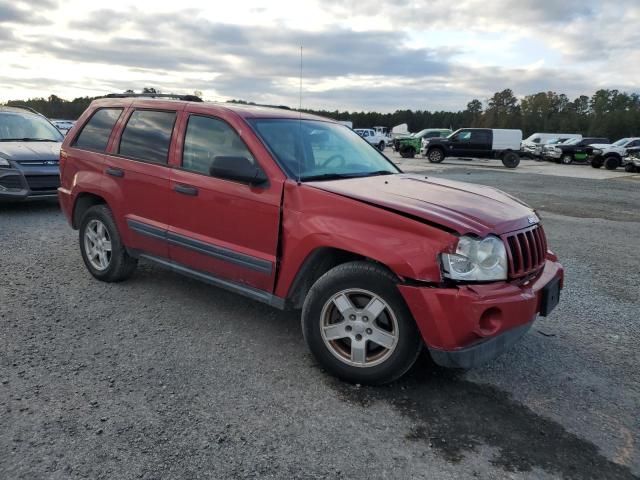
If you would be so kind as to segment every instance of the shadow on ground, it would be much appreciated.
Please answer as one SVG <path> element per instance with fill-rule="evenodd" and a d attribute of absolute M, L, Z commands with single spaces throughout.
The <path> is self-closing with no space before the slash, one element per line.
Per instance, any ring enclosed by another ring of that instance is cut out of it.
<path fill-rule="evenodd" d="M 415 427 L 404 435 L 410 440 L 423 443 L 452 463 L 460 462 L 466 452 L 475 451 L 477 446 L 484 444 L 495 448 L 499 451 L 492 460 L 493 464 L 509 472 L 526 472 L 535 467 L 572 479 L 637 479 L 628 468 L 612 462 L 600 454 L 596 446 L 566 431 L 561 425 L 536 414 L 526 407 L 511 400 L 508 394 L 490 386 L 477 384 L 464 380 L 461 372 L 443 369 L 433 365 L 427 354 L 422 354 L 417 364 L 405 378 L 389 386 L 379 387 L 352 386 L 338 381 L 329 382 L 344 400 L 367 408 L 375 402 L 387 402 L 403 415 L 410 418 Z"/>

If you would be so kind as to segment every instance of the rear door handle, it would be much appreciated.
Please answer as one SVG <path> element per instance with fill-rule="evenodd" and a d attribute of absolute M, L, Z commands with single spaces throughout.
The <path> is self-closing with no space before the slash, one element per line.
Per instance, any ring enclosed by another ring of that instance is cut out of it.
<path fill-rule="evenodd" d="M 186 195 L 193 196 L 197 196 L 198 194 L 198 189 L 195 187 L 187 185 L 177 184 L 176 184 L 173 189 L 177 192 Z"/>
<path fill-rule="evenodd" d="M 124 177 L 124 172 L 122 169 L 111 167 L 107 167 L 105 171 L 106 174 L 116 177 Z"/>

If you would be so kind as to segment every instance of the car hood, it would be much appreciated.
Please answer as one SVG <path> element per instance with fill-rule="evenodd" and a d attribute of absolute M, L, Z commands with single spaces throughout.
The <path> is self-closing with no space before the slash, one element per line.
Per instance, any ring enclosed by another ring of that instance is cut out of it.
<path fill-rule="evenodd" d="M 0 156 L 8 160 L 18 161 L 31 160 L 40 160 L 44 161 L 51 160 L 59 160 L 60 149 L 62 144 L 57 142 L 19 142 L 0 142 Z"/>
<path fill-rule="evenodd" d="M 483 236 L 493 233 L 498 235 L 528 227 L 538 222 L 538 218 L 530 207 L 511 196 L 491 187 L 411 174 L 391 175 L 328 181 L 309 182 L 310 186 L 413 217 L 460 234 L 470 233 Z"/>
<path fill-rule="evenodd" d="M 588 146 L 601 149 L 622 149 L 625 147 L 614 146 L 611 144 L 591 144 Z"/>

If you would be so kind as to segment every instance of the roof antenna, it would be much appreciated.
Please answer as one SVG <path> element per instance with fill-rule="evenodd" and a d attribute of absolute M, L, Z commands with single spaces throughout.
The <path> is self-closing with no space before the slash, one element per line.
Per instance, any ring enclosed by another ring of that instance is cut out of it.
<path fill-rule="evenodd" d="M 301 44 L 300 49 L 300 62 L 299 85 L 299 107 L 298 111 L 299 113 L 299 146 L 302 147 L 302 139 L 301 120 L 302 96 L 302 82 L 303 48 Z M 301 147 L 299 154 L 298 163 L 298 175 L 297 182 L 299 186 L 301 182 L 301 166 L 302 156 L 303 152 Z"/>

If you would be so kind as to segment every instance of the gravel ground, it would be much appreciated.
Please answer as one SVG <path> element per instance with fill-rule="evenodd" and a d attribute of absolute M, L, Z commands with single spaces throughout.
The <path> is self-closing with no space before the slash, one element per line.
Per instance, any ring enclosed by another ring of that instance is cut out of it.
<path fill-rule="evenodd" d="M 640 261 L 636 246 L 640 235 L 639 182 L 632 179 L 585 180 L 444 165 L 426 174 L 498 186 L 539 208 L 551 244 L 568 270 L 562 302 L 549 318 L 540 320 L 517 347 L 486 367 L 462 373 L 437 369 L 423 357 L 407 378 L 388 387 L 368 388 L 346 385 L 326 375 L 306 351 L 296 312 L 282 312 L 143 263 L 131 281 L 115 285 L 95 282 L 83 266 L 77 246 L 77 233 L 68 227 L 55 202 L 0 206 L 0 479 L 57 478 L 430 478 L 446 479 L 467 478 L 636 478 L 640 471 L 640 396 L 639 309 Z M 417 161 L 409 169 L 423 171 Z"/>

